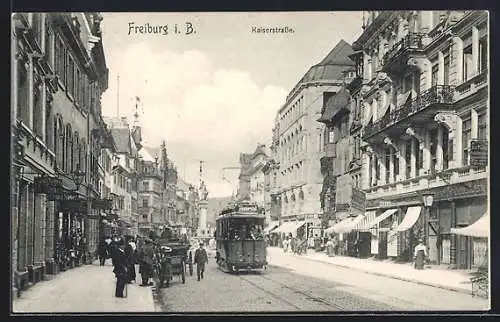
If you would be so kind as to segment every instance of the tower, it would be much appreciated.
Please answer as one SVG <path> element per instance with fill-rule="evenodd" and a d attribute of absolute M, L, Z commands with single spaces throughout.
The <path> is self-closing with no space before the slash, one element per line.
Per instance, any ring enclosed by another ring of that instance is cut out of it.
<path fill-rule="evenodd" d="M 139 121 L 139 108 L 140 98 L 136 96 L 134 119 L 132 130 L 132 137 L 134 141 L 134 142 L 138 149 L 141 149 L 142 145 L 141 143 L 142 141 L 142 134 L 141 127 Z"/>

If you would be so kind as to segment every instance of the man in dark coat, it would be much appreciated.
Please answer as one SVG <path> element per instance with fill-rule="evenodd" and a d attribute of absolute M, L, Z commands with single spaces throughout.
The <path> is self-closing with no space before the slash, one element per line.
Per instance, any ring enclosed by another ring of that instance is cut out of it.
<path fill-rule="evenodd" d="M 194 263 L 196 264 L 197 268 L 197 280 L 200 281 L 200 277 L 202 280 L 204 276 L 205 267 L 205 264 L 208 263 L 208 257 L 206 251 L 203 247 L 203 242 L 201 242 L 199 248 L 195 250 Z"/>
<path fill-rule="evenodd" d="M 127 268 L 128 268 L 129 275 L 126 283 L 130 283 L 136 279 L 135 266 L 135 252 L 133 244 L 133 239 L 130 235 L 127 238 L 127 243 L 125 247 L 125 254 L 127 258 L 128 264 Z"/>
<path fill-rule="evenodd" d="M 153 265 L 153 259 L 154 255 L 152 242 L 150 239 L 146 239 L 145 243 L 142 248 L 140 256 L 141 260 L 140 267 L 141 278 L 142 282 L 141 286 L 146 286 L 154 284 L 149 282 L 149 278 L 151 277 Z"/>
<path fill-rule="evenodd" d="M 99 256 L 100 266 L 104 266 L 105 264 L 106 259 L 108 255 L 108 245 L 105 240 L 106 239 L 102 239 L 99 245 Z"/>
<path fill-rule="evenodd" d="M 128 263 L 126 255 L 124 250 L 125 244 L 122 239 L 116 242 L 116 248 L 114 252 L 113 260 L 114 264 L 114 268 L 113 272 L 114 272 L 117 279 L 115 293 L 115 297 L 124 297 L 124 289 L 127 282 L 128 276 Z"/>

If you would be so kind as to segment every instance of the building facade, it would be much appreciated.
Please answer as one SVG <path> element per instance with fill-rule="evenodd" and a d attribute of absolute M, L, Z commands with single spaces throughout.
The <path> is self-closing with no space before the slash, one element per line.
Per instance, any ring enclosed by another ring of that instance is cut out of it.
<path fill-rule="evenodd" d="M 458 268 L 469 268 L 484 261 L 486 255 L 473 249 L 484 249 L 483 241 L 450 234 L 450 228 L 470 225 L 485 213 L 488 207 L 487 193 L 488 163 L 474 157 L 474 147 L 488 141 L 488 13 L 478 11 L 386 11 L 367 13 L 368 18 L 362 34 L 353 46 L 358 55 L 356 71 L 362 83 L 359 103 L 362 108 L 363 139 L 362 156 L 362 187 L 366 193 L 367 207 L 377 219 L 372 227 L 363 227 L 372 230 L 372 253 L 382 257 L 398 257 L 410 260 L 416 238 L 421 237 L 427 243 L 431 262 L 451 265 Z M 424 208 L 422 195 L 433 194 L 433 204 Z"/>
<path fill-rule="evenodd" d="M 12 106 L 11 111 L 14 154 L 12 176 L 12 251 L 13 285 L 18 291 L 42 279 L 44 274 L 51 274 L 89 261 L 96 255 L 99 226 L 99 212 L 102 205 L 99 188 L 99 161 L 100 149 L 108 144 L 101 114 L 100 97 L 107 87 L 107 69 L 102 46 L 100 24 L 102 19 L 99 13 L 17 13 L 12 16 Z"/>
<path fill-rule="evenodd" d="M 325 102 L 340 89 L 343 84 L 343 76 L 345 71 L 353 68 L 353 63 L 347 56 L 352 53 L 351 46 L 342 39 L 319 64 L 312 66 L 286 98 L 286 103 L 278 112 L 275 128 L 277 138 L 273 145 L 276 163 L 279 167 L 278 181 L 279 191 L 274 195 L 281 211 L 281 221 L 300 220 L 319 224 L 322 212 L 320 198 L 323 183 L 320 160 L 324 155 L 325 126 L 317 121 L 320 117 Z"/>

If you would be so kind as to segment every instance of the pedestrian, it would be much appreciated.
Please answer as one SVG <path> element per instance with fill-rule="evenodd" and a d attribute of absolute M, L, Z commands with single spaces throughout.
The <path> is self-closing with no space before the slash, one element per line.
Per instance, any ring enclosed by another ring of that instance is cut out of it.
<path fill-rule="evenodd" d="M 199 247 L 195 252 L 194 261 L 197 267 L 197 280 L 200 281 L 200 277 L 202 280 L 204 276 L 205 267 L 205 264 L 208 263 L 208 257 L 206 251 L 203 247 L 203 242 L 200 242 Z"/>
<path fill-rule="evenodd" d="M 128 276 L 127 283 L 131 283 L 136 280 L 135 265 L 135 244 L 132 236 L 128 236 L 127 239 L 127 244 L 125 247 L 125 253 L 127 258 L 128 264 L 127 268 L 128 268 L 129 275 Z"/>
<path fill-rule="evenodd" d="M 334 255 L 334 243 L 331 238 L 330 238 L 326 244 L 327 253 L 328 257 L 333 257 Z"/>
<path fill-rule="evenodd" d="M 104 266 L 108 255 L 108 249 L 107 251 L 108 245 L 105 240 L 106 239 L 102 239 L 99 245 L 98 251 L 98 255 L 100 264 L 100 266 Z"/>
<path fill-rule="evenodd" d="M 414 268 L 420 270 L 424 269 L 424 264 L 427 257 L 427 248 L 422 239 L 419 239 L 417 244 L 414 250 Z"/>
<path fill-rule="evenodd" d="M 124 289 L 126 285 L 128 276 L 128 269 L 127 267 L 128 263 L 124 248 L 125 248 L 125 243 L 122 239 L 117 241 L 113 259 L 114 264 L 114 268 L 113 272 L 114 272 L 117 280 L 116 285 L 115 293 L 115 297 L 124 297 Z"/>
<path fill-rule="evenodd" d="M 150 283 L 149 280 L 151 276 L 153 267 L 153 260 L 154 254 L 152 240 L 148 238 L 143 246 L 141 250 L 140 256 L 141 260 L 140 266 L 141 282 L 141 286 L 150 286 L 154 283 Z"/>
<path fill-rule="evenodd" d="M 195 247 L 193 242 L 190 246 L 190 247 L 187 252 L 188 264 L 187 262 L 190 276 L 194 275 L 193 274 L 194 257 L 195 253 Z M 219 256 L 219 254 L 217 251 L 217 256 Z"/>

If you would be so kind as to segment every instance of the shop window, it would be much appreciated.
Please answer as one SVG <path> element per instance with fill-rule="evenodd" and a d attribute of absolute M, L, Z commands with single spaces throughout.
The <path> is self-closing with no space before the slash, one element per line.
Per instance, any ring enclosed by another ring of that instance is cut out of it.
<path fill-rule="evenodd" d="M 486 36 L 479 41 L 479 55 L 478 59 L 479 59 L 478 65 L 479 67 L 479 71 L 482 72 L 486 70 L 488 66 L 488 40 Z"/>
<path fill-rule="evenodd" d="M 467 46 L 463 51 L 463 80 L 464 82 L 468 80 L 472 77 L 474 72 L 472 66 L 473 62 L 472 53 L 472 46 Z"/>

